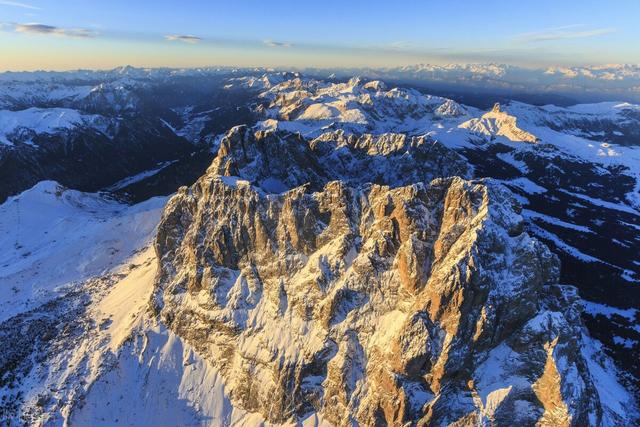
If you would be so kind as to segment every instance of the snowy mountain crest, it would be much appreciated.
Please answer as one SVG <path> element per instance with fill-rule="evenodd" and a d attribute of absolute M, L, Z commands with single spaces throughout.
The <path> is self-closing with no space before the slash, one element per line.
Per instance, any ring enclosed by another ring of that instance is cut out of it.
<path fill-rule="evenodd" d="M 492 138 L 499 136 L 504 137 L 511 141 L 517 141 L 535 143 L 539 139 L 534 135 L 517 127 L 517 118 L 502 111 L 499 103 L 496 103 L 490 111 L 486 113 L 480 118 L 470 120 L 459 125 L 460 128 L 468 129 L 473 132 L 482 135 L 486 135 Z"/>

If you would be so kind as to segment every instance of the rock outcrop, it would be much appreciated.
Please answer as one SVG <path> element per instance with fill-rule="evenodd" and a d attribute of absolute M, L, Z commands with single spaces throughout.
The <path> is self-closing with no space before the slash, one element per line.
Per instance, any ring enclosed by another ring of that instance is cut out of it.
<path fill-rule="evenodd" d="M 461 156 L 426 136 L 410 137 L 404 134 L 390 133 L 379 135 L 364 134 L 360 135 L 348 134 L 341 130 L 324 133 L 313 139 L 305 139 L 299 134 L 280 131 L 255 131 L 246 126 L 237 126 L 229 131 L 221 140 L 217 155 L 208 171 L 209 174 L 241 177 L 270 193 L 279 193 L 303 185 L 309 185 L 312 190 L 319 191 L 330 181 L 339 180 L 351 186 L 359 186 L 371 182 L 395 187 L 420 182 L 428 182 L 437 177 L 458 176 L 469 177 L 469 167 Z"/>
<path fill-rule="evenodd" d="M 347 153 L 365 163 L 382 155 L 395 171 L 394 154 L 402 151 L 401 158 L 425 145 L 424 139 L 356 137 L 334 134 L 310 141 L 238 128 L 226 136 L 208 173 L 190 188 L 183 187 L 167 204 L 155 243 L 160 264 L 151 307 L 166 326 L 189 343 L 222 374 L 233 403 L 278 424 L 315 412 L 336 425 L 585 425 L 617 420 L 600 401 L 586 357 L 580 352 L 585 340 L 575 288 L 558 285 L 559 261 L 544 245 L 524 232 L 518 204 L 507 189 L 490 180 L 469 181 L 458 177 L 439 178 L 414 172 L 404 181 L 367 184 L 361 167 L 339 169 L 325 153 Z M 281 192 L 264 191 L 264 180 L 274 176 L 286 186 Z"/>
<path fill-rule="evenodd" d="M 501 110 L 500 104 L 496 103 L 490 112 L 486 113 L 479 118 L 474 118 L 459 125 L 460 128 L 468 129 L 473 132 L 482 135 L 490 136 L 492 139 L 498 136 L 504 137 L 511 141 L 520 142 L 536 143 L 539 139 L 533 134 L 522 129 L 517 126 L 517 118 Z"/>

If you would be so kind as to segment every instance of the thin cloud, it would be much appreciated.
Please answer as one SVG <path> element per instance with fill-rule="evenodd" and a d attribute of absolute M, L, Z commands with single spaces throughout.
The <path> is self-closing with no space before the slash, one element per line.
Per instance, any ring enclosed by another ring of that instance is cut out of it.
<path fill-rule="evenodd" d="M 613 28 L 586 29 L 581 25 L 571 25 L 567 26 L 548 29 L 542 31 L 526 33 L 515 36 L 515 39 L 520 42 L 531 43 L 562 40 L 577 39 L 594 37 L 613 33 L 617 30 Z"/>
<path fill-rule="evenodd" d="M 87 29 L 82 29 L 80 28 L 76 29 L 64 28 L 42 24 L 31 23 L 27 24 L 14 24 L 14 31 L 16 32 L 26 34 L 47 35 L 51 35 L 64 37 L 81 38 L 89 38 L 97 36 L 95 32 Z"/>
<path fill-rule="evenodd" d="M 396 51 L 406 51 L 416 49 L 416 47 L 414 43 L 407 41 L 396 41 L 388 43 L 370 46 L 374 49 L 378 49 Z"/>
<path fill-rule="evenodd" d="M 202 38 L 192 35 L 167 35 L 166 34 L 165 39 L 169 41 L 180 41 L 186 43 L 192 44 L 196 44 L 202 41 Z"/>
<path fill-rule="evenodd" d="M 11 1 L 0 0 L 0 5 L 16 7 L 33 10 L 41 10 L 41 8 L 39 7 L 23 3 Z"/>
<path fill-rule="evenodd" d="M 262 43 L 267 46 L 269 47 L 276 48 L 288 48 L 292 47 L 292 44 L 287 42 L 281 42 L 270 40 L 266 40 Z"/>

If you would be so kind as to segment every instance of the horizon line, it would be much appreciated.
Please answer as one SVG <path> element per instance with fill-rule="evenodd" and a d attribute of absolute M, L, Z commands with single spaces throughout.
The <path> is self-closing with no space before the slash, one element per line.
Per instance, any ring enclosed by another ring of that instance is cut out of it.
<path fill-rule="evenodd" d="M 585 69 L 627 67 L 640 67 L 640 63 L 625 62 L 615 63 L 592 63 L 581 65 L 549 65 L 527 66 L 504 62 L 489 62 L 452 62 L 440 64 L 427 62 L 418 62 L 407 65 L 387 66 L 269 66 L 262 65 L 244 66 L 221 64 L 215 64 L 199 66 L 186 66 L 182 67 L 170 66 L 136 66 L 128 64 L 119 65 L 110 68 L 94 67 L 65 68 L 53 69 L 10 69 L 0 70 L 0 74 L 15 73 L 54 73 L 77 72 L 109 72 L 129 68 L 139 70 L 198 70 L 219 69 L 242 70 L 291 71 L 314 70 L 395 70 L 412 67 L 429 66 L 444 68 L 455 66 L 498 66 L 529 70 L 568 69 Z"/>

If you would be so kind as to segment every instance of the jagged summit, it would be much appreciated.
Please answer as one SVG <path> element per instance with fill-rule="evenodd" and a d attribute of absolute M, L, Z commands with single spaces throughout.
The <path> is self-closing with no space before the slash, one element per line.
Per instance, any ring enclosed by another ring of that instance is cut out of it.
<path fill-rule="evenodd" d="M 335 180 L 312 194 L 303 186 L 277 196 L 267 196 L 247 183 L 226 179 L 211 171 L 190 189 L 183 189 L 169 202 L 160 225 L 155 247 L 161 263 L 153 300 L 154 311 L 173 332 L 184 339 L 222 373 L 232 403 L 277 423 L 304 418 L 314 412 L 337 426 L 355 422 L 361 425 L 477 425 L 492 419 L 523 423 L 550 422 L 554 425 L 581 425 L 592 420 L 623 420 L 601 400 L 591 374 L 597 363 L 577 350 L 585 346 L 574 289 L 556 285 L 559 263 L 544 245 L 524 233 L 516 202 L 504 188 L 491 182 L 472 182 L 454 178 L 395 188 L 375 185 L 353 188 Z"/>
<path fill-rule="evenodd" d="M 364 84 L 363 87 L 364 89 L 368 89 L 376 91 L 381 91 L 386 90 L 386 86 L 384 82 L 377 80 L 373 80 Z"/>
<path fill-rule="evenodd" d="M 495 103 L 491 111 L 485 113 L 482 117 L 470 120 L 459 125 L 460 128 L 467 129 L 475 133 L 489 136 L 492 138 L 499 136 L 504 137 L 511 141 L 520 142 L 526 142 L 535 143 L 539 139 L 534 135 L 517 127 L 517 118 L 501 110 L 500 103 Z"/>
<path fill-rule="evenodd" d="M 268 192 L 279 193 L 307 183 L 313 190 L 320 190 L 327 182 L 339 180 L 350 185 L 359 185 L 371 182 L 395 187 L 416 182 L 428 182 L 437 177 L 469 176 L 469 169 L 459 155 L 427 137 L 410 137 L 406 135 L 390 133 L 379 135 L 364 134 L 358 136 L 340 131 L 326 132 L 313 139 L 306 139 L 299 134 L 270 130 L 254 130 L 244 125 L 231 129 L 221 140 L 219 150 L 208 172 L 222 175 L 243 177 Z"/>
<path fill-rule="evenodd" d="M 444 103 L 439 106 L 435 111 L 436 115 L 440 117 L 447 118 L 457 118 L 463 116 L 468 115 L 468 111 L 458 103 L 448 98 Z"/>
<path fill-rule="evenodd" d="M 155 243 L 160 266 L 152 302 L 153 311 L 171 331 L 185 340 L 222 374 L 232 404 L 276 423 L 298 421 L 314 414 L 335 425 L 476 425 L 488 422 L 564 425 L 623 423 L 625 418 L 598 390 L 602 387 L 601 367 L 591 354 L 579 349 L 592 346 L 580 318 L 580 305 L 574 288 L 558 285 L 559 261 L 545 246 L 525 232 L 520 206 L 509 191 L 494 181 L 468 181 L 457 177 L 439 178 L 438 163 L 419 163 L 436 174 L 435 179 L 405 175 L 397 182 L 371 183 L 370 166 L 358 166 L 370 156 L 384 159 L 387 179 L 403 167 L 393 156 L 422 148 L 426 141 L 401 135 L 359 136 L 340 130 L 307 140 L 301 135 L 236 127 L 221 140 L 218 155 L 207 172 L 192 188 L 184 188 L 168 202 Z M 442 159 L 446 151 L 438 151 L 435 159 Z"/>

